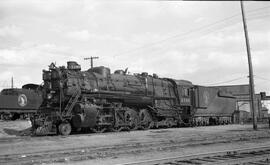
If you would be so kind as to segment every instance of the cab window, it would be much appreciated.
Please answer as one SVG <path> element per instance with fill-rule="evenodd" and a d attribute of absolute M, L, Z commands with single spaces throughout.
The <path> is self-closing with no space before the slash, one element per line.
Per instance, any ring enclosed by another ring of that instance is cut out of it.
<path fill-rule="evenodd" d="M 187 88 L 183 88 L 182 91 L 182 95 L 188 97 L 189 95 L 189 89 Z"/>

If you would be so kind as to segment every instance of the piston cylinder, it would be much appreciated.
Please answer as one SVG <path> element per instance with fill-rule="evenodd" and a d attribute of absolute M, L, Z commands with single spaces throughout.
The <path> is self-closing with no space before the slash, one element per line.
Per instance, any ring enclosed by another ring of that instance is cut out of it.
<path fill-rule="evenodd" d="M 76 104 L 73 110 L 74 116 L 72 118 L 72 123 L 73 127 L 78 128 L 87 128 L 87 127 L 91 128 L 95 126 L 96 125 L 97 111 L 97 106 L 88 104 L 84 104 L 80 103 L 78 104 Z"/>

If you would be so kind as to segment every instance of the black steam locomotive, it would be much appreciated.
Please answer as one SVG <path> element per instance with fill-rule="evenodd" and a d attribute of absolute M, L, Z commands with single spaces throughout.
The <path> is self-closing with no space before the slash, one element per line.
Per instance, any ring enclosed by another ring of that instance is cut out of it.
<path fill-rule="evenodd" d="M 59 133 L 63 135 L 67 135 L 74 131 L 90 130 L 96 132 L 102 132 L 107 130 L 118 131 L 125 129 L 143 129 L 165 127 L 173 127 L 189 125 L 225 124 L 230 123 L 235 104 L 235 100 L 232 96 L 217 89 L 197 86 L 186 80 L 176 80 L 168 78 L 159 78 L 156 74 L 150 75 L 145 73 L 131 75 L 127 74 L 127 70 L 117 70 L 112 74 L 108 68 L 102 66 L 91 68 L 85 71 L 81 71 L 81 67 L 75 62 L 71 61 L 67 63 L 67 68 L 63 66 L 59 67 L 52 63 L 49 67 L 49 70 L 43 70 L 43 78 L 44 82 L 43 89 L 43 103 L 37 114 L 31 119 L 34 132 L 39 135 Z"/>

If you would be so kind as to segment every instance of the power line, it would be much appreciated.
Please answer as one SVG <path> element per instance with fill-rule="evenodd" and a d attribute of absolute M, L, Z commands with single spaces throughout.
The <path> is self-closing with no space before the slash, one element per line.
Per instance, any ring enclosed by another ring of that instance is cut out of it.
<path fill-rule="evenodd" d="M 222 30 L 226 30 L 226 28 L 227 28 L 232 25 L 232 24 L 230 25 L 222 26 L 222 24 L 220 28 L 210 31 L 205 31 L 207 32 L 200 34 L 202 35 L 196 38 L 196 39 L 204 37 L 208 35 Z M 168 47 L 164 49 L 164 47 L 160 48 L 157 50 L 151 50 L 152 52 L 155 51 L 155 53 L 160 53 L 166 51 L 171 47 L 176 45 L 180 43 L 176 42 L 174 43 L 173 43 L 167 46 Z M 181 37 L 182 41 L 181 39 L 182 42 L 184 37 Z M 252 19 L 255 17 L 253 17 L 249 17 Z M 235 22 L 237 23 L 241 24 L 239 22 Z M 260 18 L 258 17 L 256 17 L 256 18 Z M 179 39 L 181 38 L 176 38 Z"/>
<path fill-rule="evenodd" d="M 200 31 L 203 29 L 205 29 L 217 24 L 218 24 L 228 21 L 226 20 L 231 20 L 231 19 L 236 17 L 240 15 L 242 13 L 238 13 L 233 15 L 232 15 L 223 19 L 212 23 L 195 29 L 193 29 L 184 33 L 174 35 L 170 37 L 154 42 L 144 45 L 143 46 L 132 49 L 118 53 L 113 56 L 114 58 L 121 55 L 129 53 L 138 51 L 139 50 L 147 48 L 152 46 L 155 45 L 162 43 L 175 38 L 182 37 L 195 32 Z M 270 6 L 266 6 L 264 7 L 251 10 L 248 10 L 250 13 L 258 11 L 262 9 L 269 8 L 270 8 Z"/>
<path fill-rule="evenodd" d="M 222 84 L 236 81 L 242 79 L 246 79 L 247 77 L 246 76 L 242 77 L 244 76 L 233 79 L 221 82 L 214 83 L 208 84 L 205 85 L 207 86 L 214 85 L 218 85 Z M 203 82 L 202 84 L 204 84 Z"/>
<path fill-rule="evenodd" d="M 257 75 L 254 75 L 254 78 L 256 78 L 267 81 L 270 81 L 270 79 L 264 78 Z"/>
<path fill-rule="evenodd" d="M 129 51 L 124 51 L 115 55 L 114 56 L 114 57 L 131 52 L 137 51 L 141 49 L 147 48 L 157 44 L 159 44 L 172 39 L 175 38 L 182 37 L 195 32 L 197 31 L 201 31 L 201 30 L 212 26 L 228 20 L 233 18 L 239 15 L 240 14 L 236 14 L 234 15 L 233 15 L 224 19 L 218 21 L 201 27 L 194 29 L 191 30 L 184 33 L 178 34 L 175 35 L 158 41 L 147 44 L 143 46 L 128 50 Z"/>
<path fill-rule="evenodd" d="M 263 9 L 270 8 L 270 6 L 263 6 L 265 7 L 258 8 L 251 10 L 246 10 L 246 12 L 253 13 L 251 12 L 261 11 Z"/>
<path fill-rule="evenodd" d="M 256 19 L 261 18 L 265 18 L 270 16 L 270 14 L 266 14 L 268 15 L 259 15 L 252 17 L 254 16 L 250 17 L 248 18 L 250 19 Z"/>

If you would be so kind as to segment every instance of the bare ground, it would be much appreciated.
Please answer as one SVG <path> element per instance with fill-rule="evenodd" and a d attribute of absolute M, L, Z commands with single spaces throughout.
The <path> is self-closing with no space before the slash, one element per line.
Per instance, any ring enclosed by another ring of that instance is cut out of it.
<path fill-rule="evenodd" d="M 270 130 L 267 125 L 259 125 L 259 129 L 255 132 L 252 128 L 252 125 L 237 125 L 215 126 L 187 128 L 175 128 L 154 130 L 123 132 L 115 132 L 99 134 L 85 134 L 66 136 L 47 136 L 41 137 L 21 136 L 28 134 L 30 125 L 27 121 L 12 121 L 7 122 L 0 122 L 0 162 L 7 163 L 12 163 L 7 160 L 3 160 L 8 156 L 12 156 L 18 158 L 18 162 L 23 161 L 34 160 L 33 164 L 45 163 L 46 164 L 64 164 L 118 164 L 155 158 L 175 156 L 221 150 L 257 146 L 270 145 Z"/>

